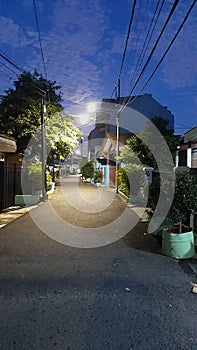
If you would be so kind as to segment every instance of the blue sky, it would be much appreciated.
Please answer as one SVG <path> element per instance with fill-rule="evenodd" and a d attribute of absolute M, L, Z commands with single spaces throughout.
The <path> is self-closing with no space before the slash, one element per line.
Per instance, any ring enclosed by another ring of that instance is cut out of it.
<path fill-rule="evenodd" d="M 71 106 L 83 105 L 88 101 L 98 101 L 102 98 L 110 97 L 117 79 L 128 27 L 133 0 L 35 0 L 39 22 L 44 55 L 46 64 L 48 79 L 55 80 L 61 85 L 64 99 L 64 107 L 69 110 Z M 173 46 L 155 75 L 143 92 L 152 94 L 161 104 L 166 106 L 175 115 L 175 133 L 182 133 L 197 125 L 197 42 L 196 38 L 197 18 L 197 4 Z M 23 69 L 33 71 L 35 67 L 39 72 L 44 73 L 37 32 L 32 0 L 0 0 L 0 25 L 1 37 L 0 52 L 4 54 Z M 131 31 L 126 58 L 121 77 L 121 95 L 128 95 L 132 86 L 132 78 L 153 13 L 157 0 L 146 1 L 142 0 L 137 0 L 136 10 Z M 138 93 L 164 52 L 192 2 L 192 0 L 181 0 L 165 32 L 163 37 L 148 66 L 142 79 L 134 91 L 134 95 Z M 166 0 L 144 59 L 147 58 L 172 6 L 173 1 Z M 7 64 L 0 58 L 0 94 L 11 86 L 16 75 L 5 68 L 2 64 Z"/>

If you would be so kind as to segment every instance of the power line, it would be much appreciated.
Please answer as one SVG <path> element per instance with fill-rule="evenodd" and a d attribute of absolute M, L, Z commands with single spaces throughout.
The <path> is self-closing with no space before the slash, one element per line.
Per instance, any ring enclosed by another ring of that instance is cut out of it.
<path fill-rule="evenodd" d="M 12 69 L 2 62 L 0 62 L 1 66 L 3 67 L 10 72 L 18 76 L 18 74 Z M 11 76 L 10 78 L 12 78 Z"/>
<path fill-rule="evenodd" d="M 121 62 L 120 68 L 117 81 L 118 83 L 118 81 L 120 78 L 122 71 L 123 67 L 126 54 L 129 38 L 132 24 L 135 11 L 136 1 L 137 0 L 134 0 L 133 3 L 130 19 L 128 28 L 127 33 L 127 35 L 124 49 Z M 112 97 L 117 88 L 117 83 L 116 84 L 116 85 L 112 93 L 111 97 Z"/>
<path fill-rule="evenodd" d="M 22 72 L 21 68 L 17 66 L 17 65 L 4 55 L 5 54 L 0 53 L 0 57 L 1 57 L 10 64 L 16 69 L 22 73 Z"/>
<path fill-rule="evenodd" d="M 169 51 L 174 42 L 182 29 L 192 10 L 197 1 L 197 0 L 194 0 L 188 11 L 185 16 L 176 33 L 165 51 L 155 68 L 150 76 L 142 88 L 134 98 L 133 100 L 132 97 L 130 97 L 125 106 L 129 104 L 130 102 L 134 102 L 134 101 L 144 89 L 152 78 L 155 73 L 159 67 L 162 62 Z"/>
<path fill-rule="evenodd" d="M 155 24 L 154 21 L 155 17 L 159 6 L 160 0 L 158 0 L 154 11 L 153 16 L 150 23 L 146 36 L 139 58 L 137 62 L 135 72 L 134 70 L 133 76 L 130 83 L 131 86 L 132 81 L 134 81 L 135 80 L 141 65 L 144 59 L 146 53 L 154 31 L 161 13 L 161 11 L 164 5 L 165 1 L 166 0 L 163 0 L 158 12 L 157 17 L 155 21 Z M 154 23 L 154 25 L 152 24 Z M 152 31 L 151 29 L 152 27 Z M 150 37 L 149 35 L 150 33 Z"/>
<path fill-rule="evenodd" d="M 156 26 L 158 21 L 163 7 L 165 2 L 165 0 L 163 0 L 159 8 L 160 1 L 161 0 L 158 0 L 151 20 L 149 26 L 144 42 L 142 48 L 140 55 L 137 62 L 136 67 L 134 71 L 130 82 L 130 87 L 133 81 L 134 82 L 136 78 L 140 68 L 143 61 L 148 48 L 149 44 L 151 40 Z M 127 102 L 128 98 L 129 97 L 125 97 L 123 100 L 122 104 L 124 105 Z M 154 22 L 155 15 L 156 17 L 157 9 L 158 11 L 158 13 L 155 22 L 154 24 Z M 137 41 L 136 44 L 137 46 Z M 152 27 L 152 31 L 151 29 Z M 150 37 L 149 35 L 150 33 Z"/>
<path fill-rule="evenodd" d="M 146 62 L 143 67 L 140 74 L 137 79 L 134 85 L 129 94 L 129 101 L 128 99 L 127 104 L 130 103 L 131 99 L 131 96 L 134 90 L 142 76 L 152 57 L 154 52 L 155 51 L 160 40 L 170 19 L 172 16 L 180 0 L 175 0 L 173 5 L 168 16 L 162 29 L 153 47 L 149 56 L 146 61 Z"/>
<path fill-rule="evenodd" d="M 24 74 L 24 71 L 18 66 L 10 59 L 4 55 L 5 54 L 0 53 L 0 57 L 1 57 L 7 62 L 11 65 L 17 70 L 21 73 L 19 74 Z M 43 96 L 45 96 L 46 92 L 46 91 L 43 90 L 38 86 L 34 83 L 33 82 L 29 82 L 31 86 L 32 85 L 35 89 L 36 88 L 38 93 Z"/>
<path fill-rule="evenodd" d="M 186 94 L 181 94 L 177 95 L 165 96 L 158 96 L 158 98 L 163 99 L 177 98 L 181 97 L 196 96 L 197 96 L 197 93 L 190 93 Z"/>
<path fill-rule="evenodd" d="M 35 17 L 37 30 L 39 43 L 40 47 L 41 55 L 43 63 L 45 76 L 46 78 L 46 80 L 48 80 L 47 75 L 46 65 L 44 55 L 42 44 L 40 30 L 38 18 L 35 2 L 35 0 L 33 0 L 33 4 Z"/>

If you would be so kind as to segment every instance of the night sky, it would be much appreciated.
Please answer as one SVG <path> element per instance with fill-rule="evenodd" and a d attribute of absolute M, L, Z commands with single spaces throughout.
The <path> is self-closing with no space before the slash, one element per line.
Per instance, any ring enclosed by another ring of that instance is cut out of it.
<path fill-rule="evenodd" d="M 57 81 L 62 87 L 64 102 L 64 108 L 68 111 L 77 111 L 89 101 L 99 101 L 104 97 L 108 99 L 111 95 L 117 80 L 126 39 L 133 1 L 125 0 L 35 0 L 43 50 L 48 79 Z M 141 93 L 149 93 L 163 105 L 167 106 L 175 116 L 175 132 L 181 134 L 197 125 L 197 42 L 196 38 L 197 18 L 197 5 L 195 5 L 181 32 L 153 78 Z M 33 0 L 0 0 L 0 24 L 1 38 L 0 51 L 21 68 L 32 72 L 35 68 L 44 75 L 44 68 L 39 43 L 33 4 Z M 139 74 L 141 70 L 136 71 L 136 67 L 157 2 L 156 0 L 151 1 L 137 0 L 129 41 L 121 77 L 121 96 L 128 95 L 135 81 L 135 72 Z M 163 54 L 193 1 L 187 0 L 182 0 L 178 5 L 144 74 L 132 94 L 138 94 Z M 142 61 L 142 67 L 151 51 L 169 13 L 174 1 L 166 0 Z M 10 87 L 17 76 L 18 72 L 1 58 L 0 63 L 0 94 Z M 162 1 L 158 1 L 161 7 Z"/>

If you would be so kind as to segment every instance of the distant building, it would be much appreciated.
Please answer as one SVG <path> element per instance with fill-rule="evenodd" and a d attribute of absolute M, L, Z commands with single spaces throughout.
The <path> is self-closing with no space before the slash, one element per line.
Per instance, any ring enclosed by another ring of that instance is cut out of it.
<path fill-rule="evenodd" d="M 115 174 L 112 168 L 115 164 L 116 124 L 116 114 L 115 112 L 117 103 L 117 99 L 103 99 L 102 102 L 101 111 L 96 116 L 96 124 L 94 129 L 90 133 L 88 137 L 88 148 L 89 160 L 93 160 L 97 159 L 102 166 L 105 173 L 110 174 L 104 177 L 104 183 L 109 183 L 109 179 L 113 183 L 111 173 Z M 138 96 L 133 96 L 132 101 L 127 106 L 126 112 L 120 116 L 119 140 L 123 145 L 128 138 L 129 138 L 134 134 L 138 134 L 145 125 L 145 121 L 147 124 L 147 119 L 150 120 L 155 117 L 160 117 L 168 121 L 168 128 L 174 131 L 174 115 L 168 110 L 166 106 L 162 106 L 159 102 L 154 99 L 150 93 Z M 121 97 L 119 103 L 123 105 L 130 98 L 126 97 Z M 109 106 L 114 106 L 113 109 Z M 113 174 L 113 179 L 116 177 Z M 107 169 L 109 166 L 111 170 Z M 144 121 L 141 121 L 142 117 Z"/>
<path fill-rule="evenodd" d="M 195 127 L 187 131 L 184 135 L 184 139 L 179 148 L 177 151 L 176 164 L 176 166 L 186 166 L 190 168 L 197 168 L 197 127 Z"/>
<path fill-rule="evenodd" d="M 100 112 L 96 116 L 96 125 L 94 129 L 90 133 L 88 137 L 88 143 L 89 159 L 95 159 L 96 156 L 103 141 L 103 139 L 107 137 L 107 134 L 116 135 L 115 117 L 112 125 L 110 113 L 107 112 L 106 108 L 107 104 L 117 104 L 117 100 L 113 99 L 103 99 L 101 104 L 105 105 L 105 110 L 103 114 L 102 110 L 102 106 Z M 150 120 L 155 117 L 161 117 L 168 121 L 168 128 L 174 131 L 174 117 L 172 113 L 168 110 L 166 106 L 162 106 L 159 102 L 154 99 L 151 94 L 144 94 L 136 97 L 134 96 L 132 101 L 127 105 L 127 108 L 131 108 L 133 115 L 136 111 L 145 117 Z M 125 128 L 120 125 L 120 135 L 128 134 L 128 137 L 137 132 L 132 132 L 133 125 L 132 124 L 132 119 L 128 117 L 127 124 L 127 128 Z M 128 101 L 128 97 L 120 97 L 120 104 L 123 104 L 123 101 Z"/>

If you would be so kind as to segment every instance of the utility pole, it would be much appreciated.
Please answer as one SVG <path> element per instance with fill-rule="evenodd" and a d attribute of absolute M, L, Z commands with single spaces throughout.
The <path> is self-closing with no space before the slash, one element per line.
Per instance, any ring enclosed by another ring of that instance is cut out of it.
<path fill-rule="evenodd" d="M 118 166 L 119 148 L 119 139 L 120 121 L 120 113 L 119 109 L 120 99 L 120 78 L 118 79 L 117 92 L 117 99 L 116 97 L 117 102 L 117 106 L 116 121 L 116 193 L 118 193 Z"/>
<path fill-rule="evenodd" d="M 45 122 L 45 115 L 46 111 L 45 100 L 45 96 L 43 97 L 42 95 L 41 102 L 41 146 L 42 148 L 41 153 L 42 171 L 42 201 L 45 201 L 46 197 L 46 141 Z"/>

